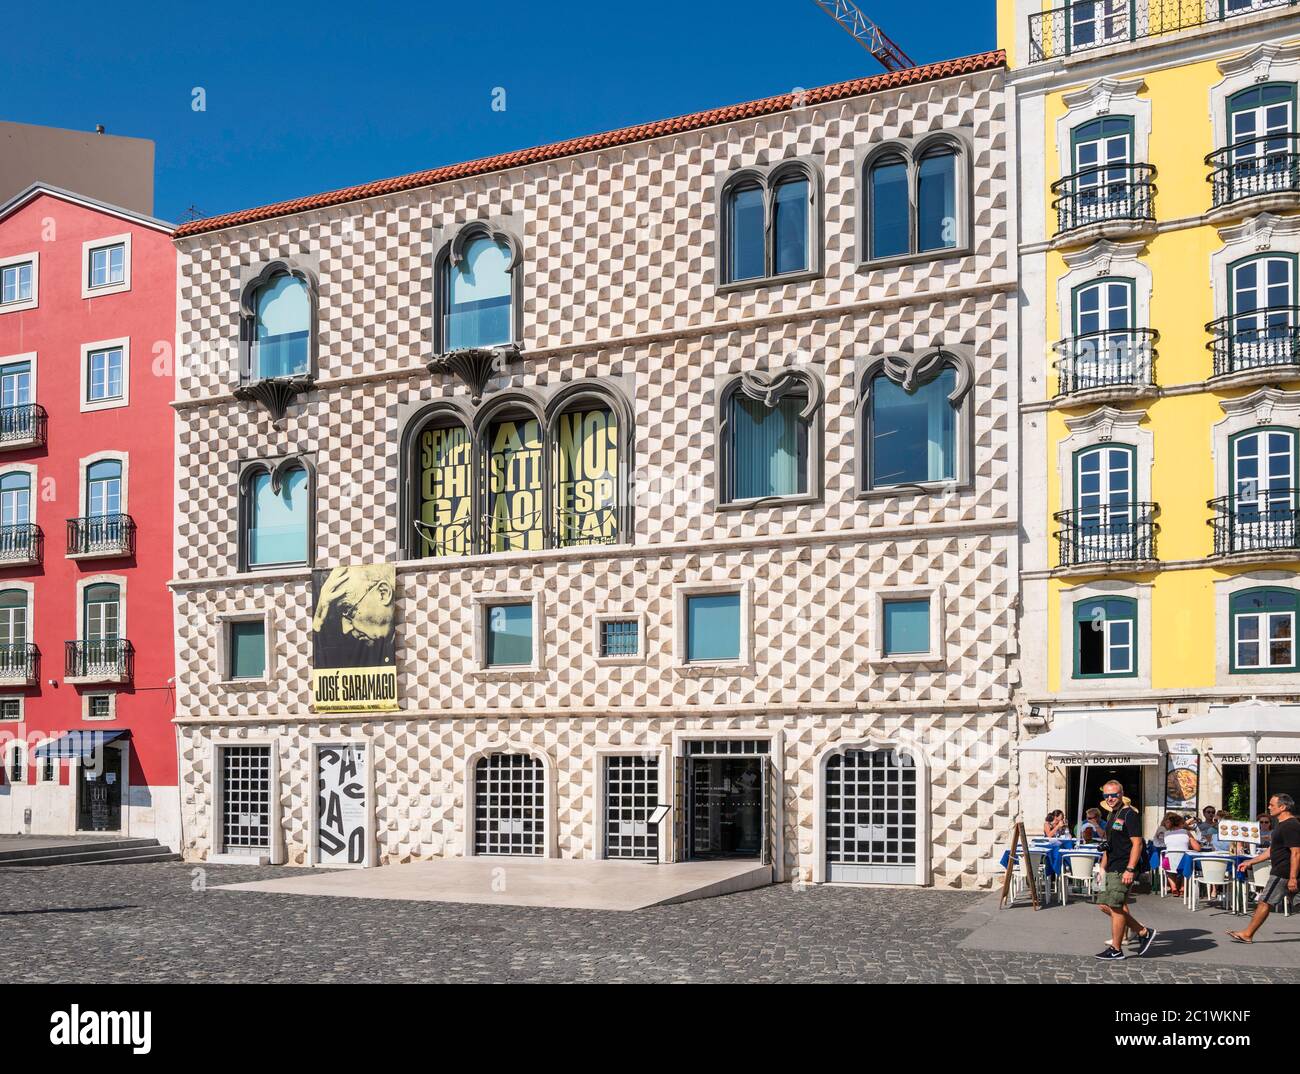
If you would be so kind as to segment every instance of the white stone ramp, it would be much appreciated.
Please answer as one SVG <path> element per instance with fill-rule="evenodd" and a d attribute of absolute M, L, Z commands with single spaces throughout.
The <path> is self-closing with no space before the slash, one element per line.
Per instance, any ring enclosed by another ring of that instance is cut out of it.
<path fill-rule="evenodd" d="M 220 890 L 334 897 L 620 911 L 632 911 L 656 905 L 689 901 L 763 887 L 772 883 L 772 869 L 752 860 L 692 862 L 666 864 L 597 860 L 480 857 L 439 859 L 360 870 L 318 871 L 306 870 L 299 876 L 215 886 Z"/>

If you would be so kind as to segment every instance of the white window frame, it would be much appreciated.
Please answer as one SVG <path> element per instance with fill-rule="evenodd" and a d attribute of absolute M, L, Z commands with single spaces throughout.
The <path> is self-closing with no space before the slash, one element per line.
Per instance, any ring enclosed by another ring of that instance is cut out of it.
<path fill-rule="evenodd" d="M 0 356 L 0 374 L 6 367 L 25 364 L 29 366 L 30 386 L 30 403 L 24 405 L 30 405 L 39 403 L 37 373 L 37 351 L 25 353 Z"/>
<path fill-rule="evenodd" d="M 89 517 L 89 488 L 88 471 L 91 465 L 101 461 L 118 461 L 121 465 L 120 490 L 120 514 L 130 515 L 128 494 L 129 490 L 129 454 L 124 452 L 104 451 L 79 459 L 78 517 Z"/>
<path fill-rule="evenodd" d="M 646 630 L 647 616 L 643 613 L 610 611 L 594 613 L 591 619 L 592 641 L 592 653 L 597 664 L 604 666 L 619 666 L 645 663 L 647 658 Z M 637 623 L 637 650 L 636 654 L 604 656 L 601 652 L 602 624 L 612 621 L 628 621 Z"/>
<path fill-rule="evenodd" d="M 96 723 L 114 721 L 117 717 L 116 705 L 117 691 L 93 690 L 82 693 L 82 721 Z M 109 714 L 105 716 L 91 716 L 91 699 L 95 697 L 107 697 L 109 701 Z"/>
<path fill-rule="evenodd" d="M 82 252 L 82 280 L 81 297 L 85 299 L 101 297 L 131 291 L 132 237 L 130 233 L 89 240 L 83 243 Z M 124 246 L 123 281 L 97 286 L 91 286 L 91 256 L 96 251 L 114 246 Z"/>
<path fill-rule="evenodd" d="M 80 372 L 80 411 L 85 412 L 92 412 L 129 406 L 130 396 L 130 337 L 123 338 L 102 340 L 81 345 Z M 90 354 L 120 348 L 122 351 L 122 395 L 104 400 L 90 400 L 88 394 L 90 385 L 89 362 Z"/>
<path fill-rule="evenodd" d="M 215 645 L 219 662 L 219 685 L 234 687 L 258 687 L 268 685 L 274 677 L 273 660 L 275 650 L 273 628 L 273 617 L 268 609 L 246 609 L 221 614 L 217 617 Z M 232 676 L 232 664 L 231 628 L 233 624 L 243 622 L 262 622 L 264 632 L 264 674 L 258 678 L 236 678 Z"/>
<path fill-rule="evenodd" d="M 470 610 L 473 617 L 472 630 L 474 649 L 474 676 L 507 679 L 517 677 L 535 678 L 544 671 L 544 630 L 545 626 L 544 603 L 541 593 L 534 591 L 511 591 L 479 593 L 472 596 Z M 527 664 L 488 666 L 486 617 L 490 607 L 505 604 L 530 605 L 532 617 L 532 660 Z"/>
<path fill-rule="evenodd" d="M 943 587 L 902 586 L 877 588 L 872 591 L 871 620 L 869 624 L 869 659 L 874 663 L 904 667 L 910 665 L 933 664 L 945 660 L 944 627 L 944 607 L 946 603 Z M 927 600 L 929 607 L 929 650 L 923 653 L 888 654 L 885 650 L 885 626 L 884 609 L 886 602 L 918 600 Z"/>
<path fill-rule="evenodd" d="M 1259 649 L 1260 662 L 1249 666 L 1248 674 L 1252 671 L 1276 671 L 1297 668 L 1295 631 L 1296 625 L 1296 617 L 1294 612 L 1269 612 L 1241 612 L 1234 614 L 1230 625 L 1232 644 L 1239 648 L 1241 642 L 1239 625 L 1242 620 L 1253 619 L 1258 621 L 1259 634 L 1253 642 Z M 1274 618 L 1288 619 L 1291 625 L 1290 640 L 1291 659 L 1287 663 L 1274 664 L 1271 660 L 1271 632 L 1268 628 Z M 1235 661 L 1239 669 L 1243 667 L 1239 658 Z"/>
<path fill-rule="evenodd" d="M 753 668 L 753 582 L 726 581 L 714 583 L 707 582 L 684 584 L 674 586 L 674 665 L 680 670 L 748 670 Z M 739 658 L 735 660 L 690 661 L 688 657 L 688 600 L 693 596 L 738 594 L 740 598 L 739 628 L 740 632 Z"/>
<path fill-rule="evenodd" d="M 0 302 L 0 314 L 19 312 L 37 308 L 39 301 L 39 252 L 31 252 L 0 259 L 0 270 L 17 265 L 30 263 L 32 267 L 31 299 L 19 300 L 7 303 Z"/>
<path fill-rule="evenodd" d="M 119 641 L 129 641 L 127 618 L 128 601 L 127 596 L 127 577 L 115 574 L 95 574 L 78 579 L 76 583 L 76 597 L 77 605 L 76 612 L 77 628 L 76 641 L 86 641 L 85 603 L 84 595 L 86 588 L 99 584 L 112 584 L 118 586 L 118 632 L 117 637 Z"/>
<path fill-rule="evenodd" d="M 2 699 L 6 702 L 16 701 L 18 706 L 18 715 L 14 717 L 6 717 L 0 713 L 0 723 L 22 723 L 25 717 L 25 697 L 21 694 L 5 694 Z"/>

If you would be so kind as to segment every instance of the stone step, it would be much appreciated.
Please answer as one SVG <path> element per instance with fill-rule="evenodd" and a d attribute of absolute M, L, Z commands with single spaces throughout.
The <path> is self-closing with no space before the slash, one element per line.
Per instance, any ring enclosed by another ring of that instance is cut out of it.
<path fill-rule="evenodd" d="M 7 851 L 0 855 L 0 869 L 6 868 L 167 860 L 180 860 L 180 856 L 160 845 L 156 839 L 123 839 L 107 841 L 91 841 Z"/>

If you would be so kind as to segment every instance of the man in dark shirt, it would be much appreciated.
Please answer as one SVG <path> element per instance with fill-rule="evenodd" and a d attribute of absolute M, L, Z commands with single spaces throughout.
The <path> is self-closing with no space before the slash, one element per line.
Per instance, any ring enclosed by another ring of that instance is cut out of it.
<path fill-rule="evenodd" d="M 1125 931 L 1129 930 L 1140 939 L 1139 955 L 1145 955 L 1157 935 L 1156 930 L 1142 926 L 1132 915 L 1128 908 L 1129 889 L 1136 879 L 1143 848 L 1143 842 L 1137 812 L 1123 803 L 1123 786 L 1114 780 L 1103 785 L 1103 797 L 1108 813 L 1105 819 L 1101 865 L 1104 871 L 1103 887 L 1098 896 L 1099 908 L 1110 917 L 1111 937 L 1103 951 L 1094 957 L 1106 961 L 1125 959 L 1122 946 Z"/>
<path fill-rule="evenodd" d="M 1244 930 L 1227 933 L 1235 942 L 1253 943 L 1253 937 L 1272 910 L 1282 908 L 1287 900 L 1297 893 L 1300 874 L 1300 820 L 1293 815 L 1295 803 L 1289 794 L 1278 794 L 1271 797 L 1268 804 L 1268 812 L 1275 822 L 1270 845 L 1255 857 L 1238 866 L 1239 871 L 1244 872 L 1253 865 L 1270 861 L 1270 874 L 1268 883 L 1259 896 L 1251 923 Z"/>

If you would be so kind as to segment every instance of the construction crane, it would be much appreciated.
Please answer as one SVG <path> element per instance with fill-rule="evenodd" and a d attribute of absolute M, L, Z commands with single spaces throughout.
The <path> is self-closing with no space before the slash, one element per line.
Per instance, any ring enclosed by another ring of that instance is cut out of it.
<path fill-rule="evenodd" d="M 915 67 L 916 63 L 878 26 L 873 22 L 850 0 L 814 0 L 818 7 L 829 15 L 856 41 L 874 56 L 887 71 L 893 72 Z"/>

